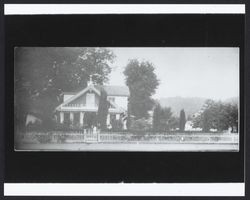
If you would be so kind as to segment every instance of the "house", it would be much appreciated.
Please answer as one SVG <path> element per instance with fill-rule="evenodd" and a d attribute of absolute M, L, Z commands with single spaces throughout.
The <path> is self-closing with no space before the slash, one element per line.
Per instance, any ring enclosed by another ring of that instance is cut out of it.
<path fill-rule="evenodd" d="M 120 120 L 122 124 L 124 129 L 126 129 L 126 119 L 129 94 L 129 89 L 125 86 L 105 86 L 95 85 L 92 81 L 91 76 L 89 81 L 87 87 L 78 92 L 74 93 L 63 93 L 63 101 L 56 109 L 56 118 L 57 122 L 63 124 L 63 123 L 76 124 L 80 126 L 80 127 L 85 126 L 91 126 L 93 120 L 97 115 L 100 97 L 101 93 L 101 88 L 105 90 L 107 95 L 107 99 L 109 103 L 109 106 L 107 118 L 107 126 L 110 127 L 112 120 Z"/>

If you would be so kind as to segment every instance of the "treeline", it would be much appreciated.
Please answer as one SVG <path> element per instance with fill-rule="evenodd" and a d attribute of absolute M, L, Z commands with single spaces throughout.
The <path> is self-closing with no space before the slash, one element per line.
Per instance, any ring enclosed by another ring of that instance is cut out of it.
<path fill-rule="evenodd" d="M 153 114 L 153 121 L 152 126 L 153 124 L 153 130 L 158 131 L 165 131 L 178 130 L 182 132 L 186 129 L 185 128 L 186 118 L 184 109 L 183 108 L 180 112 L 180 118 L 173 116 L 173 114 L 170 107 L 161 107 L 160 104 L 157 104 L 154 109 Z"/>
<path fill-rule="evenodd" d="M 232 133 L 233 132 L 238 132 L 238 104 L 236 103 L 227 103 L 219 101 L 207 100 L 204 105 L 201 111 L 198 115 L 193 118 L 193 127 L 203 128 L 202 129 L 203 132 L 208 132 L 212 129 L 216 129 L 218 131 L 222 131 L 227 130 L 230 128 Z"/>
<path fill-rule="evenodd" d="M 126 78 L 126 83 L 130 90 L 130 96 L 128 108 L 128 128 L 134 130 L 139 130 L 144 131 L 148 130 L 159 131 L 173 131 L 177 130 L 181 132 L 185 131 L 186 118 L 184 109 L 181 109 L 179 117 L 175 117 L 172 112 L 170 107 L 163 107 L 152 98 L 152 96 L 155 92 L 160 82 L 157 78 L 154 66 L 152 63 L 145 61 L 140 62 L 134 58 L 128 64 L 125 69 L 124 74 Z M 207 100 L 203 106 L 201 111 L 193 116 L 191 116 L 192 123 L 192 128 L 198 128 L 207 133 L 213 129 L 218 132 L 227 130 L 231 127 L 231 132 L 238 132 L 238 105 L 235 103 L 227 103 L 219 101 Z M 153 113 L 151 117 L 149 115 L 153 110 Z"/>
<path fill-rule="evenodd" d="M 131 124 L 130 129 L 134 131 L 143 131 L 164 132 L 175 131 L 184 132 L 185 130 L 186 118 L 184 109 L 183 108 L 180 112 L 180 116 L 178 117 L 174 116 L 172 112 L 170 107 L 161 107 L 161 105 L 157 103 L 153 109 L 153 111 L 152 116 L 147 118 L 133 119 Z"/>
<path fill-rule="evenodd" d="M 86 87 L 90 76 L 92 74 L 94 84 L 102 85 L 108 82 L 112 67 L 111 67 L 115 57 L 114 53 L 110 50 L 106 48 L 82 47 L 16 47 L 15 51 L 14 90 L 15 128 L 21 129 L 25 128 L 25 122 L 27 115 L 31 113 L 40 118 L 42 121 L 43 126 L 48 128 L 53 127 L 54 113 L 56 107 L 62 102 L 63 96 L 63 92 L 68 91 L 78 91 Z M 102 122 L 104 120 L 100 119 L 98 120 Z M 103 115 L 100 110 L 101 116 Z"/>
<path fill-rule="evenodd" d="M 130 129 L 133 130 L 139 131 L 170 132 L 174 131 L 183 132 L 187 131 L 200 132 L 221 132 L 230 130 L 230 132 L 238 132 L 238 103 L 228 103 L 219 101 L 207 100 L 200 111 L 200 112 L 188 117 L 189 124 L 192 126 L 191 129 L 184 129 L 187 121 L 184 109 L 181 110 L 179 117 L 174 116 L 172 112 L 170 107 L 161 107 L 160 104 L 156 104 L 153 110 L 152 119 L 148 118 L 143 118 L 132 121 Z"/>

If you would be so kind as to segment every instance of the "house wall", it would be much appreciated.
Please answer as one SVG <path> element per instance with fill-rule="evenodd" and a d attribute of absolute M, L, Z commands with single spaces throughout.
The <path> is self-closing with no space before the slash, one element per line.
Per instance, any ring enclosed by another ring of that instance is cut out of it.
<path fill-rule="evenodd" d="M 128 101 L 128 97 L 118 96 L 108 96 L 108 100 L 110 98 L 114 98 L 114 103 L 120 107 L 126 110 L 127 112 Z"/>

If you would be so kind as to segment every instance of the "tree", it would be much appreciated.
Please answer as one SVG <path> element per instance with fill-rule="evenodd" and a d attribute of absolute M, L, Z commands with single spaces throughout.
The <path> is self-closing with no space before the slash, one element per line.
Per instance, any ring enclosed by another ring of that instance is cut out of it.
<path fill-rule="evenodd" d="M 162 108 L 161 115 L 162 116 L 160 120 L 161 125 L 161 129 L 165 131 L 170 131 L 171 127 L 170 126 L 171 122 L 170 124 L 172 117 L 172 112 L 170 107 L 164 107 L 166 108 Z"/>
<path fill-rule="evenodd" d="M 227 111 L 226 104 L 221 102 L 222 101 L 219 101 L 214 104 L 214 108 L 213 111 L 214 113 L 213 118 L 214 116 L 213 123 L 214 121 L 214 126 L 213 128 L 217 129 L 219 131 L 227 130 L 229 128 L 228 126 L 227 115 Z"/>
<path fill-rule="evenodd" d="M 202 108 L 202 110 L 201 112 L 194 120 L 193 126 L 197 128 L 198 127 L 202 128 L 202 131 L 205 132 L 209 132 L 211 128 L 214 128 L 215 126 L 216 110 L 215 101 L 209 99 L 207 100 L 206 100 Z"/>
<path fill-rule="evenodd" d="M 211 128 L 212 129 L 216 129 L 219 131 L 227 130 L 230 126 L 231 127 L 233 131 L 235 128 L 237 132 L 238 124 L 238 104 L 224 103 L 220 101 L 216 102 L 212 100 L 207 100 L 204 105 L 202 111 L 194 120 L 194 127 L 201 127 L 204 132 L 209 132 Z"/>
<path fill-rule="evenodd" d="M 161 111 L 162 109 L 159 103 L 157 104 L 156 105 L 154 109 L 153 116 L 153 128 L 155 131 L 159 131 L 160 129 L 160 125 Z"/>
<path fill-rule="evenodd" d="M 88 128 L 91 128 L 93 126 L 97 126 L 97 120 L 98 122 L 96 113 L 92 112 L 86 112 L 84 115 L 84 120 Z"/>
<path fill-rule="evenodd" d="M 126 123 L 127 129 L 130 129 L 132 117 L 131 116 L 131 110 L 129 101 L 129 97 L 128 99 L 127 110 L 127 122 Z"/>
<path fill-rule="evenodd" d="M 132 121 L 131 126 L 131 130 L 140 132 L 147 131 L 151 128 L 150 123 L 146 120 L 148 119 L 142 118 L 135 120 Z"/>
<path fill-rule="evenodd" d="M 151 97 L 155 92 L 156 89 L 159 84 L 159 82 L 154 71 L 154 67 L 153 64 L 147 61 L 140 62 L 136 59 L 131 59 L 133 60 L 130 60 L 125 69 L 124 74 L 126 78 L 126 83 L 129 88 L 130 92 L 130 99 L 129 104 L 130 102 L 129 108 L 130 106 L 131 115 L 135 116 L 135 119 L 146 118 L 148 117 L 148 111 L 152 109 L 154 104 L 154 102 L 152 98 Z"/>
<path fill-rule="evenodd" d="M 177 130 L 175 129 L 179 128 L 179 118 L 174 116 L 173 115 L 169 121 L 169 124 L 170 130 Z"/>
<path fill-rule="evenodd" d="M 98 120 L 99 125 L 100 123 L 100 127 L 103 131 L 104 130 L 108 127 L 105 126 L 107 125 L 106 123 L 107 119 L 108 111 L 110 105 L 107 99 L 107 94 L 105 90 L 103 89 L 101 89 L 101 93 L 99 103 L 97 116 Z"/>
<path fill-rule="evenodd" d="M 180 119 L 179 126 L 179 130 L 182 132 L 185 130 L 186 118 L 184 109 L 183 108 L 180 112 Z"/>
<path fill-rule="evenodd" d="M 233 104 L 228 103 L 227 105 L 226 103 L 226 118 L 228 126 L 229 127 L 232 129 L 232 132 L 238 132 L 238 105 L 235 103 L 231 103 Z"/>
<path fill-rule="evenodd" d="M 153 129 L 156 131 L 170 131 L 171 129 L 175 129 L 176 123 L 176 119 L 172 116 L 172 112 L 170 107 L 163 108 L 159 105 L 161 104 L 157 104 L 154 109 L 153 116 Z"/>
<path fill-rule="evenodd" d="M 215 125 L 216 115 L 217 109 L 216 102 L 210 99 L 209 99 L 207 100 L 206 100 L 202 108 L 202 110 L 200 113 L 194 120 L 193 126 L 197 128 L 198 127 L 202 128 L 202 131 L 205 132 L 209 132 L 211 128 L 215 128 L 216 127 Z"/>
<path fill-rule="evenodd" d="M 40 111 L 43 118 L 43 122 L 47 120 L 51 121 L 53 117 L 54 108 L 62 102 L 62 91 L 74 91 L 86 87 L 90 74 L 96 74 L 93 78 L 94 83 L 103 84 L 108 80 L 108 75 L 111 71 L 110 65 L 115 57 L 111 50 L 104 48 L 86 48 L 64 47 L 52 47 L 54 48 L 46 47 L 19 47 L 15 49 L 15 69 L 14 73 L 15 77 L 15 117 L 18 126 L 23 126 L 28 111 L 33 110 Z"/>
<path fill-rule="evenodd" d="M 122 123 L 121 119 L 112 118 L 111 121 L 112 130 L 115 131 L 121 131 L 123 127 L 123 123 Z"/>

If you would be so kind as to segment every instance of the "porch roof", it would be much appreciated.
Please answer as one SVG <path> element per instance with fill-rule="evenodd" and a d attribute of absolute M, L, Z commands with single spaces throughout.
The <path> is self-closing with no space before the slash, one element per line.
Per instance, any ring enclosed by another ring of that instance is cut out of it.
<path fill-rule="evenodd" d="M 92 107 L 61 107 L 57 109 L 57 111 L 68 112 L 98 112 L 98 108 L 94 107 L 90 108 Z M 123 113 L 124 111 L 125 110 L 115 108 L 111 108 L 107 111 L 110 113 Z"/>

